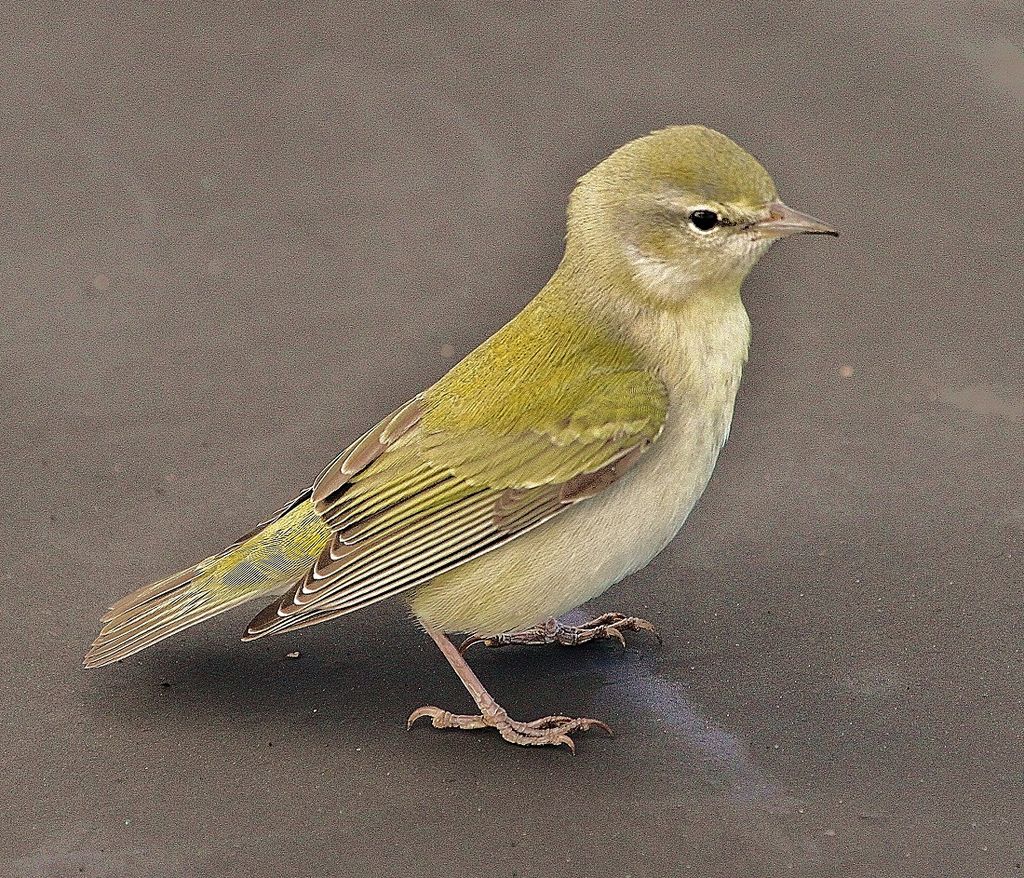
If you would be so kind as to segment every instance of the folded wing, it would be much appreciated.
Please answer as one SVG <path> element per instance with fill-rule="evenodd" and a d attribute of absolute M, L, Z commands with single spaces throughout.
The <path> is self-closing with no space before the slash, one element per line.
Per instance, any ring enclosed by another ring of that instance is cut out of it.
<path fill-rule="evenodd" d="M 429 391 L 406 404 L 353 444 L 320 475 L 312 489 L 313 508 L 333 533 L 313 567 L 291 589 L 251 621 L 245 640 L 319 623 L 406 591 L 522 535 L 617 481 L 661 434 L 668 400 L 662 383 L 648 371 L 636 368 L 583 370 L 572 364 L 562 374 L 549 372 L 544 387 L 504 388 L 505 393 L 528 394 L 528 405 L 510 409 L 500 393 L 485 399 Z"/>

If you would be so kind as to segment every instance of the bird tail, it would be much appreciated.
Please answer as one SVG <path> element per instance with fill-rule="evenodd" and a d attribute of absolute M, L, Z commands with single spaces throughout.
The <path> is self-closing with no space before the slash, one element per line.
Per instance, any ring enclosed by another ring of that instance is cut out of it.
<path fill-rule="evenodd" d="M 281 510 L 272 518 L 225 550 L 174 575 L 136 590 L 115 603 L 103 617 L 101 630 L 83 660 L 86 667 L 98 667 L 118 661 L 194 625 L 250 600 L 285 590 L 306 572 L 328 541 L 330 532 L 315 513 L 306 492 Z"/>

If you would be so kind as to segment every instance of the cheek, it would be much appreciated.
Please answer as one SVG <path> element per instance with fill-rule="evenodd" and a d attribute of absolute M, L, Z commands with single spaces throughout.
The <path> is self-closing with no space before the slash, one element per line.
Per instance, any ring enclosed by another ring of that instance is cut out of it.
<path fill-rule="evenodd" d="M 739 234 L 732 237 L 726 247 L 734 263 L 750 267 L 763 255 L 770 245 L 771 241 L 745 234 Z"/>

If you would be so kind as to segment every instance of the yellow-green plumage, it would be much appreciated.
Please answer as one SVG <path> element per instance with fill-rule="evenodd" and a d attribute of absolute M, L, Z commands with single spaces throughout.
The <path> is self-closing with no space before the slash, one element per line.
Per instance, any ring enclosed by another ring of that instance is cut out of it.
<path fill-rule="evenodd" d="M 405 592 L 412 610 L 429 628 L 490 634 L 529 625 L 582 603 L 650 560 L 677 532 L 706 484 L 729 429 L 733 404 L 749 340 L 749 324 L 738 293 L 743 278 L 772 240 L 799 219 L 805 231 L 825 230 L 777 202 L 773 183 L 756 161 L 719 133 L 691 125 L 658 132 L 627 145 L 581 179 L 570 201 L 566 255 L 552 279 L 524 311 L 431 387 L 350 446 L 300 499 L 261 531 L 211 560 L 126 597 L 113 608 L 85 663 L 106 664 L 246 600 L 285 591 L 248 626 L 247 639 L 314 624 Z M 695 209 L 712 210 L 722 223 L 708 233 L 694 228 Z"/>
<path fill-rule="evenodd" d="M 417 437 L 418 452 L 427 460 L 450 469 L 465 481 L 494 488 L 530 487 L 563 481 L 598 466 L 641 437 L 652 441 L 660 430 L 667 404 L 666 389 L 648 369 L 633 345 L 619 333 L 577 308 L 567 308 L 557 284 L 550 284 L 523 312 L 424 394 L 425 410 Z"/>
<path fill-rule="evenodd" d="M 330 536 L 330 531 L 313 511 L 309 500 L 295 504 L 264 527 L 218 555 L 213 556 L 178 574 L 133 592 L 111 607 L 103 620 L 104 624 L 86 659 L 87 666 L 97 666 L 117 660 L 238 605 L 274 592 L 308 569 L 312 559 L 322 551 Z"/>

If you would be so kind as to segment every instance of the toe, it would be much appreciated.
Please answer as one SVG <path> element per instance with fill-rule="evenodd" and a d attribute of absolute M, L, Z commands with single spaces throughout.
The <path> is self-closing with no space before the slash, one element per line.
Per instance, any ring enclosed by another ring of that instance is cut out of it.
<path fill-rule="evenodd" d="M 564 716 L 548 716 L 525 723 L 524 725 L 530 728 L 539 729 L 547 729 L 555 726 L 559 726 L 573 721 L 572 717 Z"/>
<path fill-rule="evenodd" d="M 627 618 L 624 614 L 615 612 L 609 612 L 600 615 L 581 626 L 583 628 L 599 628 L 608 625 L 620 622 Z"/>

